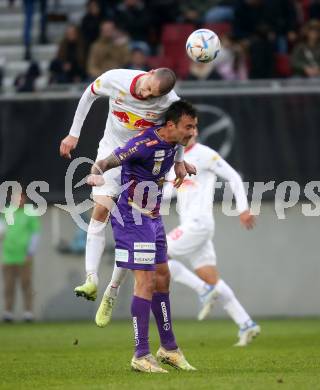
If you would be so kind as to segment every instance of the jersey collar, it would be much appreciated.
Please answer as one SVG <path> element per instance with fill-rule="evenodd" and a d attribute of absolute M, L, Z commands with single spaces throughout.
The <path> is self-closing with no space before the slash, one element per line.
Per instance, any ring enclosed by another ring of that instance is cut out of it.
<path fill-rule="evenodd" d="M 186 147 L 185 146 L 184 153 L 186 153 L 193 149 L 195 145 L 196 147 L 197 143 L 194 144 L 188 147 Z"/>
<path fill-rule="evenodd" d="M 130 88 L 130 92 L 133 97 L 139 100 L 147 100 L 139 96 L 135 93 L 135 87 L 137 82 L 139 78 L 145 75 L 147 73 L 141 73 L 134 77 L 131 83 Z"/>
<path fill-rule="evenodd" d="M 174 148 L 177 144 L 175 143 L 170 143 L 165 140 L 159 135 L 158 131 L 162 126 L 163 128 L 163 125 L 159 125 L 155 127 L 154 126 L 153 131 L 154 135 L 162 142 L 168 145 L 169 145 Z"/>

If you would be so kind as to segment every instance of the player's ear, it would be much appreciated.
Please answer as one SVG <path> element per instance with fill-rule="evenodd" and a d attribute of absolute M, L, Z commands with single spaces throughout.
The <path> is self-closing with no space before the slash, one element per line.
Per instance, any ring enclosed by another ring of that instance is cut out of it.
<path fill-rule="evenodd" d="M 166 126 L 171 128 L 175 126 L 175 122 L 171 120 L 169 120 L 166 122 Z"/>

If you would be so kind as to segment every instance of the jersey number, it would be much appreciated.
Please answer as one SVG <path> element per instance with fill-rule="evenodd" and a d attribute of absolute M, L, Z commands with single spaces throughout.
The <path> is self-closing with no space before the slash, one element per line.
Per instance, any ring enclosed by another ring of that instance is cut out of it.
<path fill-rule="evenodd" d="M 160 161 L 155 161 L 155 162 L 152 172 L 153 175 L 159 175 L 160 173 L 161 168 L 163 160 L 163 159 Z"/>

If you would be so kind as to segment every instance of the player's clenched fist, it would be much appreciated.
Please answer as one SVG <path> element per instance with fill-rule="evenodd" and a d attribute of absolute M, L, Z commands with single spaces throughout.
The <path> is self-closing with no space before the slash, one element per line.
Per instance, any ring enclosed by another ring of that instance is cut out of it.
<path fill-rule="evenodd" d="M 187 172 L 188 176 L 195 175 L 197 174 L 197 170 L 195 166 L 195 165 L 187 163 L 188 162 L 184 161 L 185 168 Z"/>
<path fill-rule="evenodd" d="M 248 209 L 240 214 L 240 221 L 243 226 L 247 229 L 252 229 L 255 225 L 255 219 L 254 215 L 251 215 Z"/>
<path fill-rule="evenodd" d="M 175 162 L 174 168 L 176 176 L 176 178 L 174 181 L 174 186 L 175 188 L 179 188 L 183 182 L 183 181 L 187 174 L 191 175 L 195 175 L 197 173 L 196 168 L 194 165 L 190 164 L 185 161 L 181 161 L 183 162 Z"/>
<path fill-rule="evenodd" d="M 91 186 L 100 186 L 104 185 L 104 179 L 102 175 L 90 174 L 87 179 L 87 184 Z"/>
<path fill-rule="evenodd" d="M 61 142 L 60 147 L 60 154 L 61 156 L 66 158 L 71 159 L 71 151 L 75 149 L 77 145 L 78 141 L 78 138 L 71 135 L 66 136 Z"/>

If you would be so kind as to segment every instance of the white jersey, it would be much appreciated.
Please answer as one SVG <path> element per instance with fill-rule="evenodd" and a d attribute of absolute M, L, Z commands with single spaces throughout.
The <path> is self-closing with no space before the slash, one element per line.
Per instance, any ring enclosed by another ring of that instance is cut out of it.
<path fill-rule="evenodd" d="M 218 176 L 230 182 L 232 190 L 235 196 L 237 209 L 239 214 L 248 209 L 247 199 L 243 183 L 238 173 L 224 160 L 220 156 L 217 152 L 210 148 L 199 143 L 197 143 L 189 148 L 185 148 L 185 160 L 190 163 L 196 166 L 197 172 L 196 176 L 187 177 L 177 191 L 177 210 L 179 214 L 181 225 L 193 221 L 197 221 L 205 225 L 209 228 L 213 228 L 214 224 L 213 215 L 213 211 L 214 189 L 217 177 Z M 175 174 L 171 170 L 167 179 L 171 181 Z M 165 197 L 168 197 L 169 188 L 165 189 Z"/>
<path fill-rule="evenodd" d="M 169 106 L 175 101 L 180 99 L 173 90 L 164 96 L 145 99 L 141 99 L 135 93 L 135 86 L 138 79 L 146 73 L 141 71 L 124 69 L 114 69 L 106 72 L 96 79 L 86 90 L 79 103 L 71 129 L 69 134 L 79 138 L 83 122 L 94 100 L 100 96 L 109 97 L 109 110 L 104 135 L 99 146 L 107 145 L 112 150 L 120 146 L 124 146 L 127 141 L 141 131 L 147 128 L 163 123 L 165 113 Z"/>

